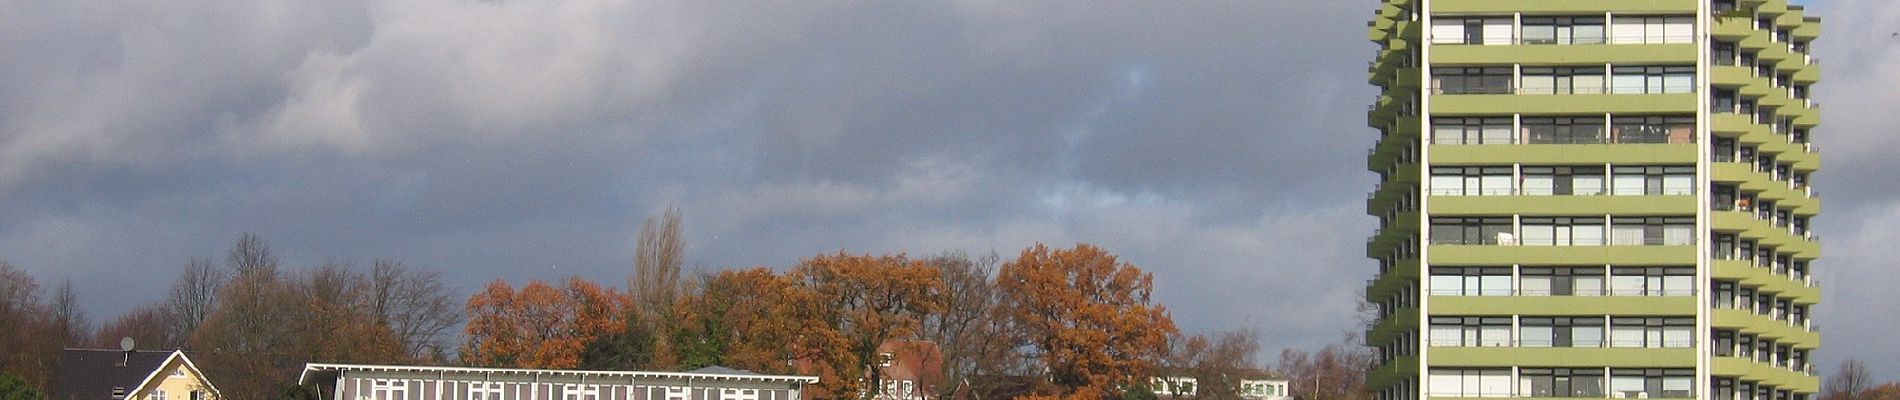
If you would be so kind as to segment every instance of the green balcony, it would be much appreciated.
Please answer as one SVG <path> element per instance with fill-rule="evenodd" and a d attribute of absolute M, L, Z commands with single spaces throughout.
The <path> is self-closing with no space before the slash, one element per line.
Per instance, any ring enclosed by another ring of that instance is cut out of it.
<path fill-rule="evenodd" d="M 1695 163 L 1698 155 L 1695 144 L 1532 144 L 1528 145 L 1429 145 L 1430 156 L 1434 165 L 1493 165 L 1517 163 L 1545 165 L 1601 165 L 1605 163 L 1618 164 Z"/>
<path fill-rule="evenodd" d="M 1675 316 L 1694 315 L 1699 309 L 1695 296 L 1430 296 L 1428 303 L 1429 312 L 1433 315 L 1485 316 L 1490 315 L 1564 315 Z"/>
<path fill-rule="evenodd" d="M 1726 40 L 1740 40 L 1749 36 L 1755 31 L 1754 22 L 1748 18 L 1744 17 L 1717 17 L 1711 31 L 1711 35 Z"/>
<path fill-rule="evenodd" d="M 1755 313 L 1750 310 L 1720 308 L 1711 310 L 1711 326 L 1723 329 L 1734 329 L 1772 339 L 1779 343 L 1802 349 L 1811 349 L 1819 347 L 1820 339 L 1818 333 L 1793 325 L 1786 321 L 1780 321 Z"/>
<path fill-rule="evenodd" d="M 1432 347 L 1429 367 L 1492 367 L 1517 365 L 1543 367 L 1601 367 L 1624 368 L 1694 368 L 1697 360 L 1694 348 L 1550 348 L 1528 347 Z"/>
<path fill-rule="evenodd" d="M 1427 203 L 1429 212 L 1436 215 L 1485 216 L 1506 216 L 1514 214 L 1549 216 L 1601 216 L 1606 214 L 1621 216 L 1675 216 L 1695 213 L 1697 209 L 1696 196 L 1564 196 L 1432 196 Z"/>
<path fill-rule="evenodd" d="M 1711 76 L 1712 84 L 1716 86 L 1732 88 L 1744 86 L 1755 82 L 1754 72 L 1751 68 L 1742 66 L 1729 66 L 1719 65 L 1712 67 Z"/>
<path fill-rule="evenodd" d="M 1692 93 L 1677 94 L 1590 94 L 1554 95 L 1477 94 L 1433 95 L 1431 101 L 1431 112 L 1440 116 L 1461 116 L 1492 115 L 1515 112 L 1531 115 L 1566 115 L 1616 113 L 1696 113 L 1700 96 Z"/>
<path fill-rule="evenodd" d="M 1806 374 L 1740 357 L 1712 357 L 1711 374 L 1716 376 L 1739 377 L 1745 380 L 1751 380 L 1785 389 L 1807 393 L 1817 393 L 1820 389 L 1820 381 L 1819 377 Z"/>
<path fill-rule="evenodd" d="M 1617 265 L 1622 266 L 1676 266 L 1694 264 L 1697 258 L 1696 246 L 1511 246 L 1489 245 L 1429 245 L 1428 250 L 1428 263 L 1435 265 L 1499 265 L 1526 264 L 1562 266 L 1568 265 L 1583 266 Z"/>
<path fill-rule="evenodd" d="M 1484 65 L 1517 63 L 1526 65 L 1633 64 L 1695 63 L 1697 55 L 1697 46 L 1689 44 L 1632 45 L 1624 44 L 1594 44 L 1590 45 L 1437 45 L 1432 48 L 1431 61 L 1436 65 Z"/>
<path fill-rule="evenodd" d="M 1600 14 L 1605 10 L 1616 10 L 1627 13 L 1676 13 L 1689 14 L 1697 11 L 1697 2 L 1693 0 L 1599 0 L 1587 1 L 1555 0 L 1437 0 L 1432 2 L 1432 10 L 1439 14 L 1506 14 L 1516 12 L 1531 14 L 1567 14 L 1590 13 Z"/>
<path fill-rule="evenodd" d="M 1819 302 L 1820 293 L 1818 288 L 1796 280 L 1788 276 L 1774 274 L 1769 268 L 1757 266 L 1747 260 L 1713 260 L 1711 270 L 1712 278 L 1717 279 L 1738 281 L 1747 286 L 1752 286 L 1765 293 L 1774 293 L 1780 296 L 1790 298 L 1797 304 L 1814 304 Z"/>

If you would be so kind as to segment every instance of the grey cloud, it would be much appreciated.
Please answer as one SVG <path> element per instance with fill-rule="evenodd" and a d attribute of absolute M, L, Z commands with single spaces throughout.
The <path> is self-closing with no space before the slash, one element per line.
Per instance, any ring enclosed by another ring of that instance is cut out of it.
<path fill-rule="evenodd" d="M 978 1 L 938 3 L 546 2 L 429 0 L 401 2 L 208 2 L 130 5 L 102 2 L 8 2 L 0 11 L 0 30 L 0 156 L 0 256 L 46 280 L 73 278 L 99 316 L 157 299 L 163 287 L 115 282 L 167 282 L 188 257 L 216 258 L 241 231 L 267 236 L 294 266 L 385 257 L 449 272 L 453 285 L 470 290 L 489 280 L 578 276 L 618 283 L 631 261 L 631 238 L 641 219 L 671 202 L 686 211 L 689 263 L 711 268 L 786 264 L 824 252 L 996 252 L 1007 258 L 1031 243 L 1096 243 L 1157 274 L 1159 296 L 1188 330 L 1257 328 L 1269 350 L 1331 342 L 1351 327 L 1356 291 L 1375 269 L 1360 247 L 1375 222 L 1359 206 L 1372 181 L 1362 156 L 1376 134 L 1363 124 L 1364 104 L 1375 90 L 1364 82 L 1366 4 L 1321 1 L 1220 4 L 1079 4 Z M 1827 233 L 1873 235 L 1839 223 L 1891 214 L 1891 194 L 1834 184 L 1835 171 L 1896 170 L 1876 149 L 1893 140 L 1873 129 L 1895 121 L 1872 105 L 1893 104 L 1892 69 L 1850 66 L 1892 60 L 1894 49 L 1856 39 L 1898 18 L 1873 0 L 1839 1 L 1815 7 L 1830 22 L 1819 52 L 1828 58 L 1828 126 L 1816 135 L 1829 150 Z M 1888 256 L 1876 242 L 1829 241 L 1828 265 L 1870 262 Z M 1878 300 L 1885 292 L 1832 275 L 1829 296 Z M 1829 328 L 1830 348 L 1878 343 L 1860 327 Z M 1871 282 L 1897 282 L 1881 272 L 1857 269 Z"/>

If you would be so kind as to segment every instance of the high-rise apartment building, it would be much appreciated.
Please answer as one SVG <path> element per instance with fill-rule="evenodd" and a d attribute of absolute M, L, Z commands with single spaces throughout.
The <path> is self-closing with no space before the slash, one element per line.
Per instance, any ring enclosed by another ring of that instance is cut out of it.
<path fill-rule="evenodd" d="M 1370 25 L 1370 39 L 1381 46 L 1370 66 L 1372 82 L 1383 89 L 1367 118 L 1382 136 L 1367 162 L 1383 179 L 1367 200 L 1367 210 L 1382 222 L 1366 248 L 1380 269 L 1365 291 L 1382 318 L 1366 331 L 1366 343 L 1377 348 L 1379 366 L 1368 379 L 1384 400 L 1498 397 L 1567 398 L 1685 398 L 1731 400 L 1809 400 L 1821 386 L 1810 364 L 1820 338 L 1809 318 L 1821 292 L 1811 276 L 1820 247 L 1809 222 L 1822 208 L 1810 181 L 1821 162 L 1811 138 L 1821 116 L 1810 89 L 1820 74 L 1819 62 L 1807 53 L 1819 32 L 1818 21 L 1787 0 L 1384 0 Z"/>

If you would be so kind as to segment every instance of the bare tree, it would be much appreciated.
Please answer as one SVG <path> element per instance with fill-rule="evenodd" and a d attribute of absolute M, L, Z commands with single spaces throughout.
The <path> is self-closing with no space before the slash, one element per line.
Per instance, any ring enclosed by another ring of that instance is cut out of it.
<path fill-rule="evenodd" d="M 1301 350 L 1287 349 L 1282 352 L 1279 369 L 1287 375 L 1293 394 L 1312 400 L 1369 400 L 1375 396 L 1366 386 L 1366 380 L 1373 357 L 1369 349 L 1360 344 L 1356 335 L 1348 334 L 1342 342 L 1328 345 L 1317 352 L 1310 353 Z"/>
<path fill-rule="evenodd" d="M 636 257 L 633 276 L 628 289 L 634 297 L 637 311 L 644 318 L 649 318 L 657 314 L 663 314 L 669 310 L 678 297 L 680 275 L 684 244 L 682 236 L 681 213 L 670 205 L 658 219 L 650 217 L 643 223 L 637 240 Z"/>
<path fill-rule="evenodd" d="M 166 303 L 154 303 L 137 308 L 110 320 L 104 321 L 94 335 L 92 346 L 103 348 L 116 348 L 121 338 L 132 337 L 139 349 L 175 349 L 182 345 L 182 337 L 174 336 L 177 332 L 169 328 L 177 325 L 176 316 Z M 163 329 L 153 329 L 159 326 Z"/>
<path fill-rule="evenodd" d="M 1871 373 L 1862 361 L 1855 359 L 1849 359 L 1842 362 L 1838 370 L 1826 382 L 1822 399 L 1828 400 L 1859 400 L 1863 398 L 1867 391 L 1872 385 Z"/>
<path fill-rule="evenodd" d="M 1009 319 L 1000 314 L 998 305 L 1000 294 L 991 278 L 1000 259 L 994 254 L 973 258 L 963 252 L 950 252 L 925 260 L 938 269 L 942 285 L 943 309 L 924 318 L 922 334 L 925 339 L 937 343 L 943 354 L 945 385 L 938 388 L 938 395 L 946 398 L 961 390 L 977 398 L 1005 397 L 1006 393 L 999 393 L 1011 383 L 996 378 L 1009 375 L 1025 375 L 1027 364 L 1015 350 Z"/>
<path fill-rule="evenodd" d="M 61 341 L 61 347 L 82 345 L 88 341 L 91 328 L 81 307 L 75 290 L 70 280 L 65 280 L 54 291 L 49 307 L 50 315 L 53 328 L 59 336 L 55 338 Z"/>
<path fill-rule="evenodd" d="M 192 258 L 186 264 L 179 278 L 173 282 L 167 303 L 171 317 L 171 337 L 182 344 L 183 338 L 188 338 L 213 312 L 217 304 L 218 293 L 225 284 L 225 275 L 208 260 Z"/>
<path fill-rule="evenodd" d="M 278 260 L 271 250 L 268 241 L 255 234 L 246 232 L 240 238 L 227 255 L 227 263 L 237 276 L 241 276 L 260 271 L 267 271 L 273 273 L 278 265 Z"/>
<path fill-rule="evenodd" d="M 441 349 L 444 333 L 462 321 L 461 307 L 440 281 L 440 274 L 436 271 L 412 269 L 399 262 L 376 259 L 369 278 L 370 306 L 376 318 L 386 324 L 403 345 L 404 354 L 413 359 L 421 359 L 433 350 Z"/>

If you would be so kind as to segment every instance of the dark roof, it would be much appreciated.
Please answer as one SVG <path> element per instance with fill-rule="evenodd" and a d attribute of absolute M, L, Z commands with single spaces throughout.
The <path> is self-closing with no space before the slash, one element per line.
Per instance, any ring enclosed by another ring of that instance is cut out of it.
<path fill-rule="evenodd" d="M 759 375 L 756 373 L 751 371 L 734 369 L 715 365 L 701 368 L 685 372 L 689 373 L 708 374 L 733 375 Z"/>
<path fill-rule="evenodd" d="M 49 400 L 100 400 L 111 399 L 115 386 L 127 392 L 134 390 L 147 378 L 160 368 L 173 352 L 169 351 L 140 351 L 126 352 L 118 350 L 84 349 L 66 349 L 62 352 Z"/>

